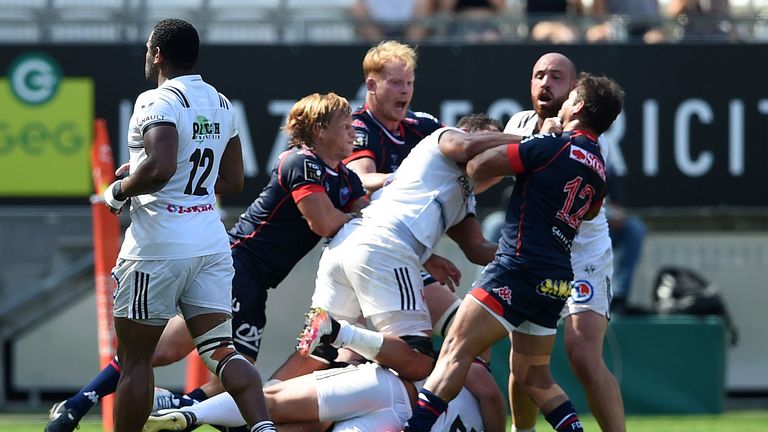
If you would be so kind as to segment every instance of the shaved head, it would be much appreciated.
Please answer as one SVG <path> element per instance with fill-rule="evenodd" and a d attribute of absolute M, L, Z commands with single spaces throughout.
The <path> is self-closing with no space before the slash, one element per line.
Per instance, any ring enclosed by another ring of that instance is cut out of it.
<path fill-rule="evenodd" d="M 562 104 L 568 97 L 570 91 L 575 85 L 577 78 L 577 72 L 574 63 L 563 54 L 552 52 L 541 56 L 534 65 L 531 78 L 531 97 L 533 106 L 540 120 L 556 116 Z"/>

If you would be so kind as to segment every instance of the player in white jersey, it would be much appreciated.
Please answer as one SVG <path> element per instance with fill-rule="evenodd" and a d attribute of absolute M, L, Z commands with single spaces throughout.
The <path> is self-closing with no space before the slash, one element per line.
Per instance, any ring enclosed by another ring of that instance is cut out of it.
<path fill-rule="evenodd" d="M 603 341 L 610 316 L 612 265 L 613 257 L 604 205 L 595 219 L 583 221 L 573 242 L 571 253 L 571 260 L 574 276 L 574 289 L 561 314 L 564 321 L 565 345 L 569 360 L 586 393 L 591 410 L 603 431 L 625 431 L 623 402 L 618 384 L 603 360 Z M 511 116 L 503 132 L 527 136 L 539 133 L 561 133 L 562 129 L 556 115 L 576 81 L 576 69 L 571 60 L 559 53 L 549 53 L 542 56 L 533 67 L 531 82 L 531 93 L 534 110 L 523 111 Z M 534 431 L 537 411 L 536 406 L 515 383 L 514 376 L 510 375 L 509 389 L 514 422 L 514 431 Z M 607 161 L 607 145 L 600 139 L 600 148 L 603 156 Z"/>
<path fill-rule="evenodd" d="M 151 360 L 154 349 L 167 322 L 180 309 L 200 355 L 211 371 L 220 377 L 224 386 L 236 399 L 251 431 L 275 430 L 266 410 L 259 374 L 233 346 L 231 324 L 231 283 L 234 272 L 227 234 L 215 206 L 215 193 L 240 192 L 243 182 L 242 160 L 236 120 L 228 100 L 193 72 L 199 48 L 198 33 L 192 25 L 180 19 L 166 19 L 155 26 L 147 42 L 145 76 L 159 86 L 140 95 L 137 99 L 129 129 L 130 175 L 106 188 L 104 199 L 111 211 L 118 214 L 129 200 L 131 220 L 113 275 L 116 283 L 114 306 L 115 326 L 122 369 L 116 393 L 115 430 L 140 431 L 150 411 L 154 384 Z"/>
<path fill-rule="evenodd" d="M 395 370 L 406 380 L 419 380 L 427 376 L 433 367 L 430 321 L 423 298 L 420 271 L 424 268 L 439 282 L 458 282 L 460 273 L 453 263 L 430 253 L 445 232 L 456 242 L 471 262 L 484 265 L 492 260 L 497 245 L 484 239 L 474 213 L 474 183 L 465 174 L 463 164 L 482 150 L 509 142 L 499 133 L 481 132 L 468 134 L 457 128 L 441 128 L 422 140 L 411 152 L 398 169 L 389 183 L 363 212 L 363 217 L 347 223 L 327 246 L 320 260 L 311 312 L 297 348 L 301 356 L 308 356 L 320 342 L 351 349 L 365 357 Z M 351 325 L 361 316 L 369 319 L 378 332 L 373 332 Z M 343 322 L 330 319 L 327 314 Z M 276 378 L 287 378 L 276 373 Z"/>

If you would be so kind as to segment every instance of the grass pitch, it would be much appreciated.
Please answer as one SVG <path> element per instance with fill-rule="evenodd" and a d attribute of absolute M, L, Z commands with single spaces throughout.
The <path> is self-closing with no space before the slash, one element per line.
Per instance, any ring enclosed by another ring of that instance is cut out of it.
<path fill-rule="evenodd" d="M 768 428 L 768 410 L 751 410 L 749 411 L 733 411 L 718 415 L 685 415 L 663 416 L 628 416 L 627 421 L 627 432 L 765 432 Z M 41 432 L 47 420 L 47 413 L 31 414 L 8 414 L 0 413 L 0 432 Z M 79 432 L 102 432 L 100 418 L 96 416 L 87 416 L 81 424 Z M 582 423 L 586 431 L 599 431 L 597 424 L 593 418 L 588 416 L 582 416 Z M 540 418 L 537 430 L 546 431 L 552 430 L 544 420 Z M 216 431 L 210 427 L 201 427 L 196 431 L 205 432 Z"/>

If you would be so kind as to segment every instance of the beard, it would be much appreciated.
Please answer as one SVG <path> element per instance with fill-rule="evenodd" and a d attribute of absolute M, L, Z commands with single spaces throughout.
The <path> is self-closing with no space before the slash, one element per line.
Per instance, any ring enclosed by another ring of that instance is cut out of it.
<path fill-rule="evenodd" d="M 148 61 L 145 65 L 145 75 L 146 79 L 152 82 L 157 82 L 157 79 L 159 75 L 157 65 L 150 61 Z"/>

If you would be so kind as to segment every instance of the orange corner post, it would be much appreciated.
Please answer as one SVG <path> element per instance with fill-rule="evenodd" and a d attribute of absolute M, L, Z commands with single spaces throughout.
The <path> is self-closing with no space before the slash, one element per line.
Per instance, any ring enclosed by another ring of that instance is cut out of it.
<path fill-rule="evenodd" d="M 95 289 L 97 309 L 97 320 L 100 367 L 105 368 L 115 355 L 116 349 L 116 342 L 112 312 L 112 293 L 114 285 L 111 275 L 111 270 L 115 263 L 119 252 L 120 230 L 120 220 L 108 210 L 101 199 L 102 193 L 114 180 L 114 162 L 105 119 L 95 119 L 94 136 L 91 152 L 91 163 L 94 188 L 94 194 L 91 200 L 91 206 L 93 233 L 94 266 Z M 112 432 L 114 428 L 113 415 L 114 397 L 110 395 L 101 400 L 103 429 L 106 432 Z"/>

